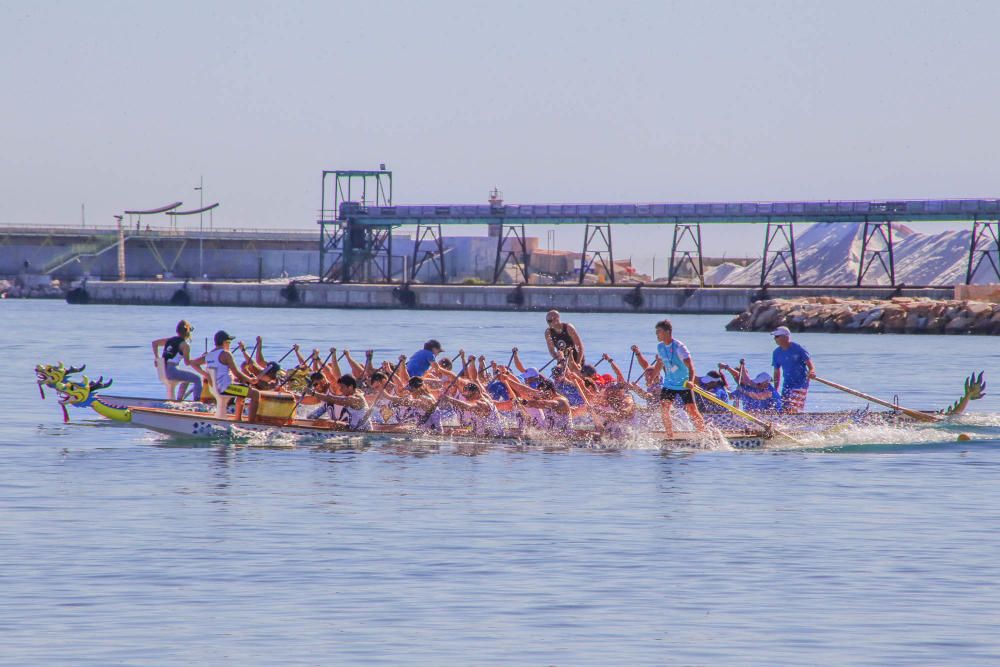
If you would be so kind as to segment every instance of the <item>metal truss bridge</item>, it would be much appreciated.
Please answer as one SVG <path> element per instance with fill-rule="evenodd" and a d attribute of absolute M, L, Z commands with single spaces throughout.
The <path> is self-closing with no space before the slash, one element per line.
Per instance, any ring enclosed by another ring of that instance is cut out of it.
<path fill-rule="evenodd" d="M 599 261 L 613 284 L 615 280 L 611 224 L 673 225 L 673 234 L 667 284 L 672 284 L 684 266 L 689 266 L 701 285 L 704 275 L 701 236 L 701 224 L 765 224 L 760 285 L 764 286 L 775 271 L 786 271 L 793 285 L 798 286 L 794 224 L 853 222 L 864 223 L 857 287 L 879 277 L 895 287 L 895 265 L 892 223 L 967 221 L 973 223 L 966 280 L 967 284 L 985 263 L 1000 282 L 1000 199 L 971 199 L 699 203 L 505 205 L 495 194 L 487 205 L 392 206 L 392 173 L 387 171 L 324 171 L 321 210 L 321 278 L 327 281 L 391 282 L 391 229 L 405 225 L 416 226 L 415 242 L 408 280 L 412 281 L 423 265 L 430 261 L 437 269 L 440 283 L 446 282 L 443 225 L 487 224 L 498 241 L 492 281 L 497 282 L 505 267 L 513 264 L 526 282 L 531 269 L 525 230 L 527 225 L 584 225 L 580 280 Z"/>

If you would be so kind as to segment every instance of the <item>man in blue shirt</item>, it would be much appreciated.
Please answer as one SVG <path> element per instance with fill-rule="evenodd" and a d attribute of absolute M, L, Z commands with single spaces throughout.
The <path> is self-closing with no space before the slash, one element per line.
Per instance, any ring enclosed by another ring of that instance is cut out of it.
<path fill-rule="evenodd" d="M 786 327 L 782 326 L 770 332 L 778 346 L 772 353 L 773 383 L 776 388 L 783 379 L 781 386 L 781 395 L 783 410 L 787 413 L 800 413 L 804 411 L 810 379 L 816 375 L 814 366 L 809 354 L 801 345 L 790 341 L 790 330 Z"/>
<path fill-rule="evenodd" d="M 420 377 L 424 375 L 430 367 L 431 362 L 437 355 L 443 351 L 440 343 L 434 339 L 426 341 L 422 349 L 411 355 L 406 365 L 406 370 L 409 377 Z"/>
<path fill-rule="evenodd" d="M 672 323 L 668 320 L 662 320 L 655 325 L 655 330 L 658 341 L 656 362 L 654 368 L 663 372 L 660 407 L 665 431 L 668 439 L 673 438 L 672 404 L 675 397 L 680 397 L 685 409 L 697 431 L 704 431 L 704 422 L 692 395 L 692 391 L 685 386 L 687 382 L 695 383 L 696 374 L 692 359 L 685 345 L 672 337 Z"/>

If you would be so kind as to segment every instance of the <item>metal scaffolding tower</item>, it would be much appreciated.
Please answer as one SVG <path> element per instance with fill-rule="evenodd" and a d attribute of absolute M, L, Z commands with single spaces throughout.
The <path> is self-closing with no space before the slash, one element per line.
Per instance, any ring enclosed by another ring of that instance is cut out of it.
<path fill-rule="evenodd" d="M 392 207 L 392 172 L 384 170 L 384 166 L 377 171 L 323 170 L 320 216 L 320 280 L 324 282 L 392 282 L 392 223 L 380 224 L 358 224 L 354 217 L 369 207 Z"/>
<path fill-rule="evenodd" d="M 438 284 L 445 284 L 447 280 L 444 257 L 445 253 L 444 240 L 440 224 L 418 224 L 416 229 L 409 281 L 415 282 L 419 272 L 426 262 L 430 261 L 437 270 L 438 276 Z M 428 241 L 429 249 L 424 247 L 424 240 Z"/>
<path fill-rule="evenodd" d="M 976 219 L 973 225 L 966 279 L 966 284 L 971 284 L 974 277 L 984 260 L 992 267 L 994 277 L 1000 283 L 1000 221 L 981 221 Z"/>
<path fill-rule="evenodd" d="M 857 286 L 862 286 L 863 280 L 877 259 L 888 279 L 891 286 L 895 286 L 894 247 L 893 243 L 892 222 L 887 220 L 883 221 L 871 221 L 866 217 L 864 222 L 862 244 L 857 282 Z"/>
<path fill-rule="evenodd" d="M 704 286 L 704 274 L 700 223 L 675 223 L 674 228 L 668 274 L 668 285 L 672 285 L 675 278 L 679 273 L 685 262 L 689 264 L 697 279 L 699 285 Z M 686 239 L 689 243 L 688 247 L 683 247 Z"/>
<path fill-rule="evenodd" d="M 766 229 L 765 240 L 762 258 L 760 285 L 765 286 L 768 277 L 780 260 L 791 278 L 793 286 L 798 286 L 798 279 L 795 250 L 794 235 L 794 223 L 774 222 L 768 220 Z M 779 235 L 783 238 L 783 248 L 782 241 L 778 239 Z"/>
<path fill-rule="evenodd" d="M 522 282 L 527 284 L 529 275 L 529 255 L 527 249 L 526 235 L 524 223 L 519 225 L 502 225 L 500 233 L 497 237 L 497 247 L 496 260 L 493 280 L 493 284 L 497 283 L 504 268 L 510 263 L 521 272 Z"/>
<path fill-rule="evenodd" d="M 611 284 L 615 284 L 615 269 L 613 255 L 611 235 L 611 225 L 607 223 L 586 223 L 579 279 L 579 284 L 583 284 L 585 275 L 598 260 L 609 278 Z M 599 236 L 603 245 L 593 247 L 594 239 Z M 588 250 L 592 250 L 592 256 L 588 258 Z"/>

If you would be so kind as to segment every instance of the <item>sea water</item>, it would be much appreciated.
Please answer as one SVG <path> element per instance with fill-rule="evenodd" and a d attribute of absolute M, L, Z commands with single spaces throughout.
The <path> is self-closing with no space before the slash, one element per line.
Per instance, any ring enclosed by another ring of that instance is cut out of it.
<path fill-rule="evenodd" d="M 55 302 L 3 301 L 0 443 L 0 663 L 7 665 L 325 665 L 329 664 L 704 665 L 990 665 L 1000 661 L 1000 402 L 991 391 L 957 425 L 841 431 L 818 443 L 750 452 L 713 448 L 663 451 L 641 443 L 552 451 L 488 445 L 442 446 L 389 439 L 327 442 L 280 437 L 228 441 L 180 440 L 101 420 L 88 410 L 70 408 L 71 423 L 64 424 L 52 391 L 41 401 L 32 371 L 37 362 L 87 363 L 87 376 L 115 379 L 107 393 L 160 396 L 149 341 L 171 335 L 178 318 L 194 322 L 194 352 L 221 327 L 253 346 L 253 335 L 262 334 L 267 358 L 276 359 L 296 340 L 305 349 L 349 348 L 359 360 L 368 347 L 387 360 L 419 349 L 427 338 L 439 338 L 449 356 L 461 349 L 506 363 L 515 345 L 527 364 L 544 364 L 543 313 L 515 313 L 72 306 Z M 916 408 L 942 408 L 960 396 L 962 381 L 973 370 L 1000 384 L 1000 346 L 993 337 L 799 335 L 822 376 Z M 675 335 L 686 343 L 701 371 L 745 358 L 752 373 L 768 368 L 773 343 L 767 334 L 726 333 L 724 316 L 674 316 Z M 645 315 L 566 315 L 579 329 L 591 360 L 607 350 L 626 371 L 633 342 L 652 356 L 656 317 Z M 863 408 L 857 399 L 814 384 L 808 400 L 811 410 Z"/>

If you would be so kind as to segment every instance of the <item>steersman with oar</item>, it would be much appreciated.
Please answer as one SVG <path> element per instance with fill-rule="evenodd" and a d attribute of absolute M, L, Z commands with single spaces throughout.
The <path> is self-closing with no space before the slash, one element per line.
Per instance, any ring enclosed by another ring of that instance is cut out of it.
<path fill-rule="evenodd" d="M 815 368 L 808 352 L 804 347 L 790 340 L 791 332 L 787 327 L 781 326 L 771 332 L 777 346 L 772 354 L 773 382 L 775 388 L 781 387 L 782 412 L 793 414 L 804 412 L 810 379 L 816 376 Z"/>

